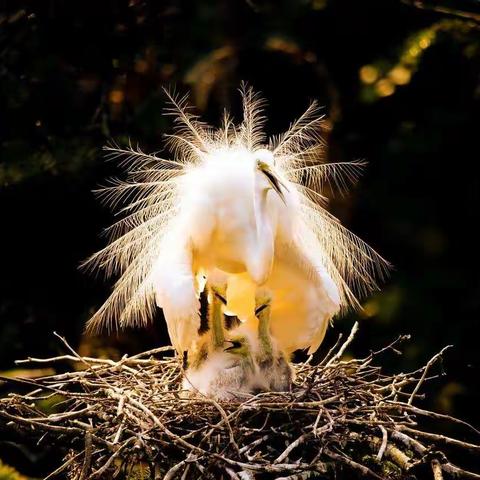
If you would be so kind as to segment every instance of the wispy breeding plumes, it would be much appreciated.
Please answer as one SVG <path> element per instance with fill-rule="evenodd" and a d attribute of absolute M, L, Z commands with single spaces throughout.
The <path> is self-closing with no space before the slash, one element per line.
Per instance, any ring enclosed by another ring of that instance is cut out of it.
<path fill-rule="evenodd" d="M 105 147 L 107 157 L 120 160 L 128 172 L 126 180 L 113 180 L 98 192 L 101 199 L 115 208 L 122 217 L 107 230 L 111 243 L 87 260 L 85 264 L 94 271 L 103 270 L 108 276 L 120 275 L 112 294 L 87 324 L 89 330 L 144 325 L 151 319 L 156 308 L 155 271 L 158 267 L 158 260 L 172 244 L 171 232 L 178 231 L 178 223 L 184 206 L 185 184 L 195 185 L 195 189 L 209 188 L 201 183 L 189 183 L 189 179 L 198 178 L 198 170 L 213 158 L 238 158 L 237 162 L 257 151 L 270 151 L 275 162 L 270 166 L 272 175 L 280 181 L 289 198 L 295 198 L 295 215 L 302 232 L 302 241 L 307 251 L 314 252 L 338 290 L 340 308 L 358 306 L 358 298 L 376 288 L 376 282 L 385 272 L 389 265 L 376 252 L 343 226 L 326 209 L 325 186 L 336 187 L 343 191 L 356 180 L 364 162 L 324 163 L 322 157 L 324 146 L 322 135 L 324 120 L 315 101 L 283 134 L 267 139 L 264 130 L 264 100 L 250 88 L 244 85 L 240 89 L 243 100 L 243 121 L 237 125 L 226 112 L 220 128 L 214 128 L 201 121 L 191 110 L 185 98 L 167 93 L 170 103 L 167 114 L 174 116 L 176 128 L 166 139 L 172 158 L 161 158 L 154 154 L 147 154 L 132 145 L 123 148 L 115 144 Z"/>

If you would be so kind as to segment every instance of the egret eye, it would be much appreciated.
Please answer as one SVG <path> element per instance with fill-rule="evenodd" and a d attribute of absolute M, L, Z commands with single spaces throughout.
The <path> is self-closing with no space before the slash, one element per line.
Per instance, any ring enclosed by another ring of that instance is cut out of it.
<path fill-rule="evenodd" d="M 254 157 L 259 161 L 265 163 L 270 167 L 276 166 L 275 165 L 275 158 L 270 150 L 268 150 L 265 148 L 261 148 L 254 153 Z"/>

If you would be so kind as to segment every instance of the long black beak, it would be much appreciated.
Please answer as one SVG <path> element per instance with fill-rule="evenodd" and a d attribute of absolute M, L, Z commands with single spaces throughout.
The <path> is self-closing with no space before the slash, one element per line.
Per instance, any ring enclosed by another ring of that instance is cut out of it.
<path fill-rule="evenodd" d="M 288 189 L 272 171 L 270 167 L 267 163 L 258 160 L 257 165 L 258 169 L 266 176 L 270 184 L 285 204 L 286 202 L 284 195 L 281 188 L 282 186 L 288 193 Z"/>

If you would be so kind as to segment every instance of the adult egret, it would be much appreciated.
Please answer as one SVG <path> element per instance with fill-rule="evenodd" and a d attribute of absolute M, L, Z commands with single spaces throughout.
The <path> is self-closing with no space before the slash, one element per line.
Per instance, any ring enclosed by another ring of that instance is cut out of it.
<path fill-rule="evenodd" d="M 116 205 L 123 202 L 123 217 L 109 229 L 112 239 L 108 246 L 86 261 L 94 269 L 104 269 L 107 274 L 121 274 L 111 295 L 87 324 L 88 330 L 145 325 L 153 316 L 157 305 L 162 307 L 172 343 L 178 351 L 195 350 L 200 325 L 198 296 L 205 278 L 213 285 L 212 272 L 221 271 L 227 276 L 227 307 L 255 331 L 259 329 L 255 314 L 255 299 L 260 285 L 272 295 L 271 330 L 282 351 L 290 352 L 298 348 L 316 349 L 321 342 L 329 320 L 343 308 L 358 306 L 357 296 L 376 288 L 376 278 L 388 266 L 381 257 L 357 237 L 342 226 L 326 209 L 322 188 L 326 182 L 344 183 L 355 178 L 362 163 L 321 164 L 320 156 L 324 146 L 321 136 L 322 120 L 315 101 L 284 134 L 267 141 L 263 132 L 263 102 L 250 88 L 242 87 L 244 118 L 238 126 L 226 114 L 220 129 L 214 129 L 203 123 L 188 110 L 185 99 L 170 98 L 178 130 L 168 137 L 173 159 L 164 159 L 133 148 L 106 147 L 110 157 L 121 157 L 130 170 L 126 181 L 116 181 L 100 191 L 100 196 Z"/>

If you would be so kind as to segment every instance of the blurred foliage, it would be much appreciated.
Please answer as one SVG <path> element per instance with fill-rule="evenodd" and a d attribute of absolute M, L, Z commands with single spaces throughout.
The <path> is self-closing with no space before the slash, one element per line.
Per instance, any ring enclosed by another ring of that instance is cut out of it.
<path fill-rule="evenodd" d="M 464 46 L 464 56 L 478 58 L 479 54 L 478 50 L 479 46 L 477 42 L 472 42 L 471 37 L 478 33 L 479 25 L 472 22 L 467 22 L 456 19 L 450 19 L 439 21 L 411 35 L 401 47 L 397 58 L 393 62 L 382 58 L 375 64 L 365 65 L 360 69 L 359 74 L 360 79 L 365 86 L 362 92 L 362 100 L 372 102 L 381 97 L 391 96 L 399 86 L 408 85 L 419 66 L 423 55 L 437 40 L 441 40 L 441 35 L 445 34 L 456 39 L 459 47 Z"/>
<path fill-rule="evenodd" d="M 54 375 L 55 371 L 50 368 L 41 368 L 29 369 L 15 368 L 10 370 L 4 371 L 0 371 L 0 377 L 13 378 L 17 377 L 29 379 L 27 378 L 33 378 L 43 376 Z"/>
<path fill-rule="evenodd" d="M 0 480 L 27 480 L 27 477 L 20 475 L 14 468 L 4 464 L 0 459 Z"/>
<path fill-rule="evenodd" d="M 475 0 L 433 2 L 389 0 L 215 1 L 204 2 L 124 0 L 106 2 L 45 0 L 2 2 L 0 13 L 0 208 L 2 248 L 0 291 L 0 369 L 12 370 L 15 357 L 50 355 L 62 348 L 50 332 L 57 330 L 86 355 L 116 356 L 167 342 L 161 313 L 149 330 L 92 339 L 82 337 L 83 323 L 106 296 L 111 286 L 78 271 L 79 262 L 104 244 L 99 232 L 112 221 L 111 214 L 97 203 L 91 191 L 108 176 L 121 173 L 116 165 L 103 161 L 100 148 L 109 140 L 138 142 L 146 151 L 163 149 L 162 135 L 171 128 L 170 120 L 161 115 L 166 102 L 160 88 L 173 84 L 179 92 L 190 91 L 192 100 L 207 120 L 217 124 L 224 107 L 239 114 L 237 87 L 245 79 L 268 98 L 269 133 L 277 133 L 302 112 L 312 97 L 324 104 L 332 127 L 328 140 L 327 160 L 344 161 L 362 157 L 370 162 L 364 177 L 349 196 L 333 198 L 332 211 L 394 264 L 395 270 L 381 292 L 366 300 L 356 354 L 375 348 L 400 333 L 413 334 L 404 356 L 391 360 L 407 369 L 419 365 L 446 344 L 455 344 L 444 365 L 449 377 L 431 385 L 426 402 L 446 412 L 477 420 L 479 367 L 477 334 L 480 306 L 480 284 L 474 262 L 479 241 L 472 230 L 478 222 L 478 126 L 480 95 L 480 8 Z M 337 320 L 323 347 L 328 348 L 340 330 L 347 329 L 353 318 Z"/>

